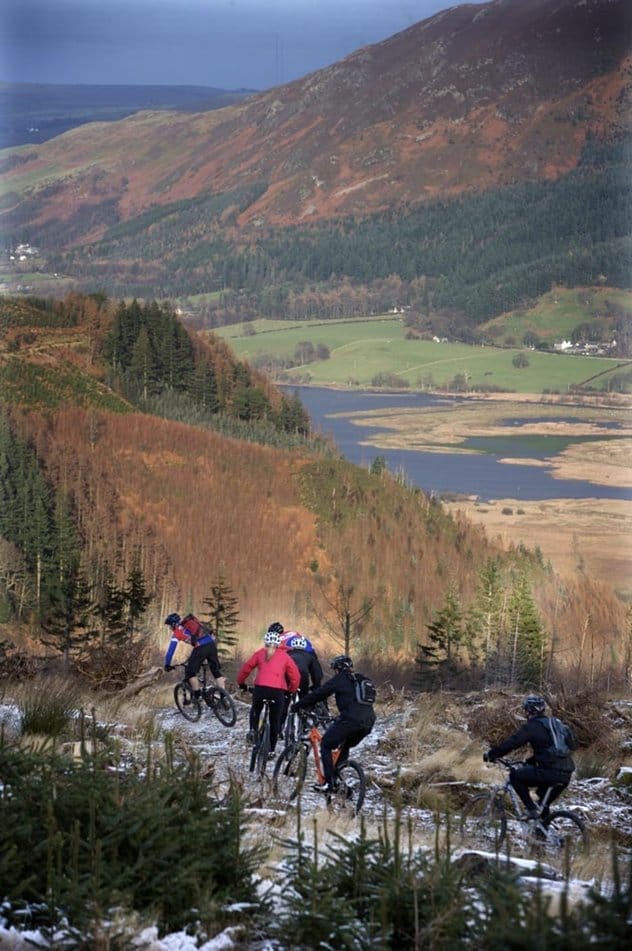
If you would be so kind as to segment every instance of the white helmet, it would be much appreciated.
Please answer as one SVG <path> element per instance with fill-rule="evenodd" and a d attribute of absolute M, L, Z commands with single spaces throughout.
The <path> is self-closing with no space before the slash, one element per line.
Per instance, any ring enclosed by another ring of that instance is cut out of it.
<path fill-rule="evenodd" d="M 298 649 L 305 650 L 307 647 L 307 640 L 302 635 L 298 634 L 289 639 L 288 645 L 290 649 Z"/>
<path fill-rule="evenodd" d="M 281 636 L 277 631 L 268 630 L 264 636 L 264 642 L 265 646 L 279 646 L 281 642 Z"/>

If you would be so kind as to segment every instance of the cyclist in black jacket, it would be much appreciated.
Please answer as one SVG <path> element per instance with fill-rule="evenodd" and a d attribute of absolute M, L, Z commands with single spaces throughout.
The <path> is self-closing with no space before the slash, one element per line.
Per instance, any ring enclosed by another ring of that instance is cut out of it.
<path fill-rule="evenodd" d="M 294 661 L 299 669 L 301 680 L 299 688 L 299 697 L 303 698 L 309 691 L 311 683 L 312 688 L 320 687 L 323 679 L 323 671 L 316 652 L 308 649 L 306 639 L 301 634 L 296 634 L 286 642 L 286 648 L 289 655 Z"/>
<path fill-rule="evenodd" d="M 552 750 L 552 738 L 544 713 L 546 704 L 542 697 L 531 695 L 523 701 L 523 708 L 527 716 L 527 721 L 518 731 L 490 749 L 482 758 L 487 762 L 491 762 L 527 744 L 531 745 L 534 754 L 523 764 L 511 769 L 510 781 L 517 794 L 525 806 L 528 817 L 537 818 L 539 814 L 528 789 L 535 786 L 540 804 L 549 786 L 553 787 L 547 804 L 542 811 L 544 819 L 548 813 L 550 804 L 561 794 L 568 785 L 575 767 L 573 760 L 570 756 L 561 757 Z"/>
<path fill-rule="evenodd" d="M 331 661 L 330 666 L 336 673 L 330 679 L 293 705 L 293 710 L 310 708 L 333 695 L 340 714 L 326 731 L 321 740 L 321 754 L 325 783 L 321 786 L 317 784 L 314 788 L 325 793 L 333 792 L 335 786 L 335 774 L 333 760 L 333 751 L 340 748 L 340 753 L 337 763 L 338 767 L 347 761 L 350 748 L 356 745 L 372 731 L 376 718 L 372 705 L 359 703 L 356 698 L 353 674 L 353 662 L 348 655 L 340 655 Z"/>

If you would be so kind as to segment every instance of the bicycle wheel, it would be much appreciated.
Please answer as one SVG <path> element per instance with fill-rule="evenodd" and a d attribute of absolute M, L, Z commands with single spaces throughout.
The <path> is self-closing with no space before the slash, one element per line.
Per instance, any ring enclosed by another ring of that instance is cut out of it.
<path fill-rule="evenodd" d="M 283 733 L 284 744 L 286 749 L 291 748 L 294 744 L 297 738 L 296 733 L 296 714 L 292 713 L 288 713 Z"/>
<path fill-rule="evenodd" d="M 227 691 L 219 687 L 209 688 L 207 701 L 217 719 L 226 727 L 230 727 L 235 724 L 237 717 L 236 711 L 232 697 Z"/>
<path fill-rule="evenodd" d="M 270 735 L 270 726 L 269 722 L 266 718 L 257 748 L 255 765 L 257 774 L 260 778 L 264 778 L 267 768 L 271 746 Z"/>
<path fill-rule="evenodd" d="M 194 697 L 192 689 L 185 682 L 180 682 L 174 686 L 174 700 L 179 711 L 188 721 L 195 722 L 200 719 L 202 710 L 200 700 Z"/>
<path fill-rule="evenodd" d="M 556 810 L 551 813 L 542 823 L 546 831 L 546 838 L 541 844 L 546 852 L 566 857 L 571 861 L 579 856 L 587 854 L 589 849 L 589 838 L 583 821 L 573 813 L 563 810 Z"/>
<path fill-rule="evenodd" d="M 350 760 L 336 768 L 335 774 L 337 785 L 336 791 L 328 795 L 328 807 L 331 811 L 341 815 L 356 816 L 360 811 L 364 801 L 366 789 L 366 780 L 363 768 L 358 762 Z"/>
<path fill-rule="evenodd" d="M 466 803 L 462 810 L 460 822 L 460 833 L 462 839 L 473 840 L 478 844 L 486 843 L 492 845 L 497 852 L 505 839 L 507 828 L 507 817 L 504 805 L 501 799 L 497 795 L 481 794 L 475 796 Z"/>
<path fill-rule="evenodd" d="M 288 802 L 295 800 L 302 790 L 306 775 L 308 750 L 304 743 L 297 743 L 285 748 L 278 757 L 275 764 L 272 778 L 274 795 Z"/>
<path fill-rule="evenodd" d="M 259 722 L 255 744 L 253 746 L 250 761 L 250 772 L 256 771 L 258 775 L 262 777 L 265 773 L 271 744 L 270 739 L 269 711 L 266 703 L 262 709 L 259 718 Z"/>

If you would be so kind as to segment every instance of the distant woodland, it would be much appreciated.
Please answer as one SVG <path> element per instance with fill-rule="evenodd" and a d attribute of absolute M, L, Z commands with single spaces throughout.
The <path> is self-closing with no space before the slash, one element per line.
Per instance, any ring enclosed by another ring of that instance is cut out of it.
<path fill-rule="evenodd" d="M 52 220 L 38 230 L 52 270 L 76 275 L 119 296 L 172 297 L 217 291 L 198 312 L 207 327 L 261 316 L 312 317 L 316 300 L 322 318 L 384 312 L 391 305 L 409 306 L 428 319 L 448 321 L 451 333 L 466 341 L 475 338 L 477 325 L 513 307 L 524 306 L 555 284 L 627 286 L 632 269 L 631 204 L 630 194 L 631 140 L 625 136 L 606 142 L 588 136 L 578 168 L 554 181 L 534 181 L 455 198 L 430 201 L 360 218 L 349 218 L 282 229 L 259 227 L 255 234 L 238 226 L 239 217 L 266 188 L 265 182 L 229 193 L 157 206 L 128 221 L 119 221 L 115 204 L 86 204 L 69 223 Z M 89 248 L 58 253 L 55 249 L 72 244 L 73 236 L 100 224 L 108 225 L 104 238 Z M 23 219 L 7 222 L 17 238 L 25 230 Z"/>

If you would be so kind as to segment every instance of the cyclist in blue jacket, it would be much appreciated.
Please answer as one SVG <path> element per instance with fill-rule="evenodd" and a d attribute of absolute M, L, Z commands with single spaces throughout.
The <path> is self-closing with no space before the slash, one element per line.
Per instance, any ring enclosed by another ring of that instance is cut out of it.
<path fill-rule="evenodd" d="M 171 630 L 172 635 L 168 645 L 164 661 L 164 669 L 168 671 L 173 670 L 171 663 L 178 643 L 183 642 L 191 645 L 192 649 L 185 666 L 185 677 L 190 684 L 195 697 L 199 698 L 201 694 L 201 688 L 197 674 L 206 659 L 218 686 L 225 690 L 225 681 L 219 660 L 216 642 L 207 625 L 203 625 L 196 617 L 190 614 L 182 618 L 176 613 L 170 613 L 164 622 Z"/>

